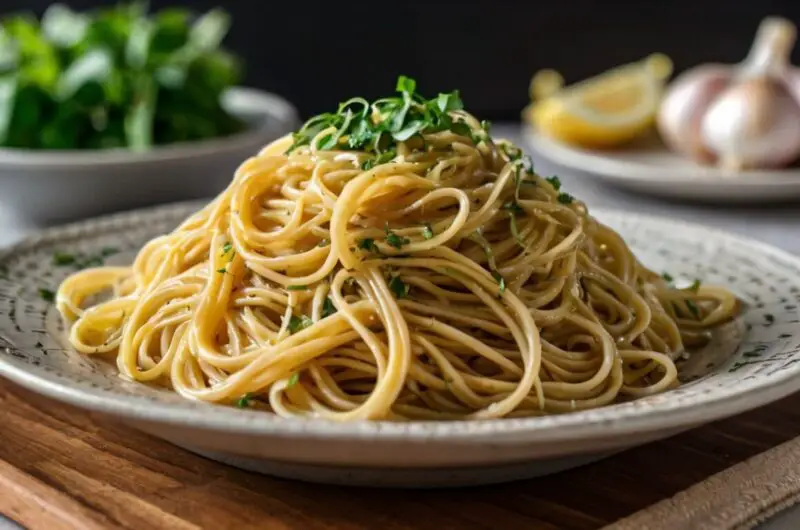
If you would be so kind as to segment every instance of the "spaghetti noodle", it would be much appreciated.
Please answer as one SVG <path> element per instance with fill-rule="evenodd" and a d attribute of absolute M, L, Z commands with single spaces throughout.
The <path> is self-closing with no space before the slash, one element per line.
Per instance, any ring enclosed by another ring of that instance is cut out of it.
<path fill-rule="evenodd" d="M 491 138 L 486 127 L 446 96 L 424 101 L 407 84 L 401 98 L 343 104 L 338 113 L 312 119 L 298 134 L 278 140 L 241 165 L 228 189 L 171 233 L 147 242 L 131 267 L 101 267 L 78 272 L 63 282 L 57 294 L 58 308 L 72 323 L 68 340 L 81 353 L 115 355 L 119 372 L 134 380 L 165 385 L 186 398 L 266 409 L 283 416 L 306 416 L 336 420 L 477 419 L 544 414 L 591 408 L 662 392 L 678 385 L 675 359 L 689 347 L 702 344 L 711 329 L 735 316 L 737 299 L 724 289 L 702 285 L 679 289 L 638 262 L 619 235 L 590 216 L 583 204 L 561 191 L 557 179 L 540 179 L 514 145 Z M 361 133 L 369 137 L 369 147 L 356 141 Z M 87 303 L 110 290 L 104 301 Z"/>

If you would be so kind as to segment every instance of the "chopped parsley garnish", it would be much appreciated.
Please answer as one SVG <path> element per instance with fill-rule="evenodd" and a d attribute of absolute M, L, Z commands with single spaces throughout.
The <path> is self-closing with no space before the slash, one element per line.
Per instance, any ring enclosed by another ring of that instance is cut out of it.
<path fill-rule="evenodd" d="M 358 242 L 358 248 L 364 250 L 372 252 L 379 253 L 380 252 L 373 238 L 364 238 Z"/>
<path fill-rule="evenodd" d="M 405 245 L 410 243 L 409 239 L 401 236 L 390 230 L 387 222 L 385 227 L 386 239 L 387 244 L 397 249 L 401 249 Z"/>
<path fill-rule="evenodd" d="M 686 305 L 689 310 L 695 318 L 699 319 L 700 318 L 700 314 L 699 309 L 695 303 L 691 300 L 686 300 Z"/>
<path fill-rule="evenodd" d="M 110 247 L 105 247 L 95 254 L 87 254 L 81 253 L 71 254 L 66 252 L 58 251 L 54 252 L 53 257 L 53 264 L 56 266 L 72 266 L 78 269 L 82 269 L 104 265 L 104 258 L 119 252 L 116 248 Z"/>
<path fill-rule="evenodd" d="M 561 183 L 559 177 L 554 175 L 555 176 L 547 177 L 545 180 L 551 184 L 553 188 L 557 191 L 559 191 L 561 187 Z"/>
<path fill-rule="evenodd" d="M 363 98 L 353 98 L 340 104 L 336 112 L 326 113 L 310 118 L 293 137 L 294 142 L 287 153 L 303 146 L 309 146 L 316 137 L 316 149 L 356 150 L 368 153 L 373 156 L 362 163 L 362 169 L 367 170 L 393 159 L 399 143 L 421 135 L 444 131 L 448 131 L 476 140 L 472 128 L 465 122 L 451 116 L 451 112 L 463 109 L 463 104 L 458 91 L 443 93 L 432 99 L 426 99 L 416 92 L 416 82 L 411 77 L 399 76 L 396 86 L 398 95 L 370 102 Z"/>
<path fill-rule="evenodd" d="M 694 281 L 689 288 L 690 291 L 696 292 L 698 291 L 701 285 L 701 281 L 699 279 L 695 279 Z"/>
<path fill-rule="evenodd" d="M 327 239 L 322 239 L 317 246 L 320 247 L 325 247 L 329 245 L 330 245 L 330 241 Z"/>
<path fill-rule="evenodd" d="M 71 254 L 65 253 L 59 251 L 55 251 L 53 258 L 53 264 L 57 266 L 64 266 L 73 264 L 76 260 L 75 256 Z"/>
<path fill-rule="evenodd" d="M 429 240 L 433 238 L 434 237 L 434 233 L 432 227 L 430 223 L 425 223 L 423 226 L 422 236 L 423 234 L 424 239 Z"/>
<path fill-rule="evenodd" d="M 40 288 L 38 291 L 40 297 L 44 300 L 48 302 L 54 302 L 57 294 L 53 291 L 45 288 Z"/>
<path fill-rule="evenodd" d="M 562 192 L 558 195 L 557 199 L 559 203 L 567 205 L 571 204 L 574 200 L 574 197 L 567 193 Z"/>
<path fill-rule="evenodd" d="M 775 322 L 775 318 L 774 315 L 770 314 L 765 314 L 764 317 L 767 322 L 771 324 Z"/>
<path fill-rule="evenodd" d="M 673 283 L 674 281 L 674 277 L 667 272 L 663 272 L 661 276 L 663 280 L 667 282 L 668 283 Z"/>
<path fill-rule="evenodd" d="M 402 281 L 399 276 L 393 276 L 390 280 L 388 285 L 393 294 L 394 294 L 395 298 L 400 299 L 405 297 L 409 294 L 410 286 Z"/>
<path fill-rule="evenodd" d="M 390 162 L 392 160 L 396 157 L 396 150 L 389 150 L 375 157 L 365 160 L 361 165 L 361 169 L 365 171 L 369 170 L 378 165 Z"/>
<path fill-rule="evenodd" d="M 227 242 L 223 245 L 222 250 L 223 255 L 225 255 L 229 253 L 232 249 L 232 244 L 231 242 Z"/>
<path fill-rule="evenodd" d="M 287 384 L 287 388 L 289 388 L 295 385 L 299 382 L 299 372 L 294 372 L 290 377 Z"/>
<path fill-rule="evenodd" d="M 239 408 L 248 408 L 252 399 L 252 395 L 250 393 L 246 393 L 236 401 L 236 406 Z"/>
<path fill-rule="evenodd" d="M 323 304 L 322 313 L 322 318 L 326 318 L 336 313 L 337 310 L 331 298 L 327 296 Z"/>
<path fill-rule="evenodd" d="M 227 266 L 221 268 L 216 270 L 217 274 L 218 273 L 224 274 L 228 272 L 227 270 Z"/>
<path fill-rule="evenodd" d="M 303 291 L 308 290 L 308 286 L 304 285 L 292 285 L 285 288 L 289 291 Z"/>
<path fill-rule="evenodd" d="M 510 219 L 510 230 L 513 236 L 517 242 L 522 248 L 526 248 L 524 242 L 519 234 L 518 228 L 516 223 L 517 219 L 516 217 L 518 213 L 519 214 L 524 213 L 524 209 L 515 202 L 509 202 L 504 205 L 503 208 L 508 211 Z"/>
<path fill-rule="evenodd" d="M 481 127 L 487 134 L 490 133 L 491 129 L 491 122 L 487 120 L 482 120 L 480 123 Z"/>
<path fill-rule="evenodd" d="M 288 327 L 289 331 L 293 334 L 303 330 L 313 325 L 313 321 L 309 317 L 304 315 L 299 317 L 292 315 Z"/>
<path fill-rule="evenodd" d="M 497 282 L 499 286 L 500 290 L 500 294 L 504 293 L 506 289 L 506 284 L 504 279 L 500 274 L 498 271 L 493 271 L 492 274 L 493 277 Z"/>

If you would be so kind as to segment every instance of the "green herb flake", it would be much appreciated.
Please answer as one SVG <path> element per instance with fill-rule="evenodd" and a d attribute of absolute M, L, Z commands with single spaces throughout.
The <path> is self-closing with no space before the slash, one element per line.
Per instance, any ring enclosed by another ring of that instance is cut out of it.
<path fill-rule="evenodd" d="M 246 393 L 236 401 L 236 406 L 239 408 L 248 408 L 252 399 L 252 397 L 251 393 Z"/>
<path fill-rule="evenodd" d="M 74 255 L 58 251 L 56 251 L 53 256 L 53 264 L 57 266 L 66 266 L 75 264 L 76 258 Z"/>
<path fill-rule="evenodd" d="M 547 177 L 545 180 L 551 184 L 555 191 L 559 191 L 561 187 L 561 182 L 559 178 L 560 177 L 553 175 L 555 176 Z"/>
<path fill-rule="evenodd" d="M 497 282 L 499 286 L 500 290 L 499 289 L 500 294 L 504 293 L 506 289 L 506 284 L 504 279 L 501 274 L 497 271 L 492 271 L 492 275 L 493 277 Z"/>
<path fill-rule="evenodd" d="M 318 247 L 323 248 L 321 247 L 326 247 L 330 245 L 330 241 L 327 239 L 322 239 L 317 246 Z"/>
<path fill-rule="evenodd" d="M 364 250 L 371 252 L 378 253 L 380 252 L 373 238 L 364 238 L 358 242 L 358 248 Z"/>
<path fill-rule="evenodd" d="M 216 270 L 217 274 L 218 273 L 224 274 L 228 272 L 227 270 L 227 266 L 221 268 Z"/>
<path fill-rule="evenodd" d="M 423 227 L 422 234 L 425 240 L 429 240 L 433 238 L 434 237 L 434 233 L 432 227 L 430 223 L 424 223 Z"/>
<path fill-rule="evenodd" d="M 299 378 L 300 376 L 299 372 L 294 372 L 290 377 L 288 381 L 287 386 L 286 388 L 290 388 L 297 384 L 299 382 Z"/>
<path fill-rule="evenodd" d="M 119 249 L 114 247 L 103 247 L 100 252 L 101 256 L 106 257 L 119 253 Z"/>
<path fill-rule="evenodd" d="M 668 283 L 673 283 L 674 281 L 674 277 L 667 272 L 663 272 L 661 276 L 663 280 L 667 282 Z"/>
<path fill-rule="evenodd" d="M 566 193 L 563 192 L 558 195 L 557 199 L 559 203 L 567 205 L 572 204 L 574 200 L 574 197 Z"/>
<path fill-rule="evenodd" d="M 765 314 L 764 317 L 767 323 L 771 324 L 775 322 L 775 318 L 774 315 L 770 314 Z"/>
<path fill-rule="evenodd" d="M 322 315 L 321 315 L 323 319 L 335 314 L 337 310 L 331 298 L 327 296 L 323 304 L 322 311 Z"/>
<path fill-rule="evenodd" d="M 54 302 L 56 298 L 56 293 L 49 289 L 43 288 L 38 289 L 39 296 L 45 301 L 50 302 Z"/>
<path fill-rule="evenodd" d="M 293 334 L 303 330 L 313 325 L 313 321 L 309 317 L 304 315 L 299 317 L 292 315 L 289 323 L 288 328 L 291 334 Z"/>
<path fill-rule="evenodd" d="M 700 312 L 698 307 L 694 302 L 694 301 L 686 299 L 686 305 L 689 310 L 696 319 L 700 319 Z"/>
<path fill-rule="evenodd" d="M 397 234 L 389 229 L 388 221 L 385 228 L 386 238 L 386 243 L 391 246 L 397 249 L 401 249 L 405 245 L 409 244 L 410 240 Z"/>
<path fill-rule="evenodd" d="M 303 291 L 308 290 L 308 286 L 304 285 L 290 285 L 292 286 L 287 286 L 287 291 Z"/>
<path fill-rule="evenodd" d="M 694 281 L 689 288 L 690 291 L 697 292 L 699 289 L 701 285 L 701 281 L 699 279 L 695 279 Z"/>
<path fill-rule="evenodd" d="M 399 276 L 393 276 L 389 282 L 389 287 L 396 299 L 401 299 L 405 297 L 409 294 L 410 286 L 402 281 Z"/>
<path fill-rule="evenodd" d="M 227 242 L 223 245 L 222 250 L 222 254 L 225 255 L 229 253 L 232 249 L 232 244 L 231 242 Z"/>

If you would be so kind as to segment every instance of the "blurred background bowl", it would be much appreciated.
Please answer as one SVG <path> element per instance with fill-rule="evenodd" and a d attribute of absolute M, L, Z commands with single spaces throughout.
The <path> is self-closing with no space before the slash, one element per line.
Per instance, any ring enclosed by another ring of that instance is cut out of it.
<path fill-rule="evenodd" d="M 0 149 L 0 208 L 20 224 L 37 226 L 51 224 L 149 205 L 191 199 L 212 197 L 228 185 L 237 167 L 269 142 L 296 129 L 298 124 L 298 113 L 291 104 L 279 96 L 256 89 L 237 87 L 225 94 L 223 105 L 230 113 L 242 119 L 248 126 L 244 132 L 221 138 L 156 147 L 146 153 L 119 149 L 80 151 L 37 151 L 21 149 Z"/>

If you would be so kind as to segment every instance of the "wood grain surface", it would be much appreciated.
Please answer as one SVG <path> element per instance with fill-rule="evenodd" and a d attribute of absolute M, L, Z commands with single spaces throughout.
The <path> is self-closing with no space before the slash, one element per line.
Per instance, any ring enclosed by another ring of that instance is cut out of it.
<path fill-rule="evenodd" d="M 0 512 L 32 530 L 93 529 L 115 528 L 128 529 L 384 529 L 594 529 L 642 509 L 734 464 L 800 434 L 800 393 L 767 407 L 614 456 L 603 461 L 557 475 L 498 486 L 443 490 L 378 490 L 314 485 L 266 477 L 217 464 L 111 421 L 35 395 L 12 384 L 0 381 Z"/>

